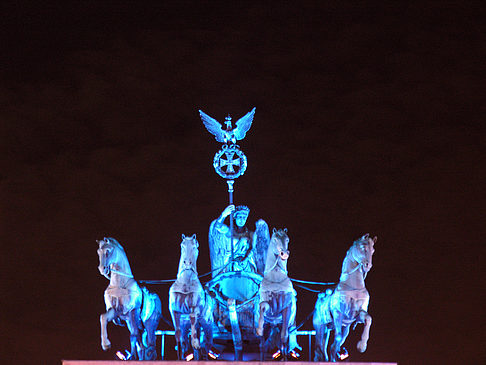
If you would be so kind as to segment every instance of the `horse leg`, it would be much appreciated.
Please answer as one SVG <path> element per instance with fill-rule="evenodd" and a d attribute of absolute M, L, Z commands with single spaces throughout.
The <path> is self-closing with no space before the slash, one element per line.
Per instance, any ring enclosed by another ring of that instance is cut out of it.
<path fill-rule="evenodd" d="M 131 355 L 130 359 L 136 360 L 138 356 L 138 360 L 144 360 L 144 348 L 140 328 L 141 327 L 140 318 L 137 314 L 137 308 L 130 311 L 126 322 L 128 329 L 130 333 Z"/>
<path fill-rule="evenodd" d="M 153 322 L 147 323 L 147 325 L 145 329 L 147 336 L 146 341 L 147 339 L 147 351 L 146 356 L 148 360 L 154 360 L 157 358 L 156 345 L 156 337 L 155 333 L 158 322 L 158 320 Z"/>
<path fill-rule="evenodd" d="M 191 334 L 190 331 L 190 325 L 191 327 L 190 321 L 184 320 L 183 320 L 181 324 L 181 355 L 182 353 L 181 359 L 184 361 L 188 360 L 185 358 L 190 354 L 191 348 L 190 340 L 189 338 Z"/>
<path fill-rule="evenodd" d="M 289 309 L 288 322 L 287 322 L 289 327 L 288 330 L 288 349 L 291 351 L 297 349 L 302 351 L 302 347 L 298 344 L 297 339 L 297 335 L 295 323 L 297 309 L 296 308 L 296 298 L 292 295 Z"/>
<path fill-rule="evenodd" d="M 263 362 L 264 360 L 265 347 L 264 344 L 265 344 L 264 337 L 262 336 L 260 336 L 260 341 L 259 345 L 260 351 L 260 362 Z"/>
<path fill-rule="evenodd" d="M 285 307 L 281 312 L 282 316 L 282 327 L 280 335 L 280 346 L 284 361 L 285 360 L 287 359 L 288 351 L 288 342 L 289 336 L 288 332 L 289 328 L 289 307 Z"/>
<path fill-rule="evenodd" d="M 265 312 L 270 309 L 270 306 L 268 302 L 261 302 L 259 306 L 260 307 L 259 314 L 258 327 L 256 328 L 256 332 L 257 336 L 263 336 L 264 315 Z"/>
<path fill-rule="evenodd" d="M 330 356 L 331 362 L 336 362 L 340 351 L 340 347 L 343 337 L 342 328 L 343 314 L 337 311 L 333 312 L 334 328 L 334 341 L 331 347 L 331 352 Z"/>
<path fill-rule="evenodd" d="M 372 321 L 372 317 L 366 312 L 365 311 L 361 311 L 359 316 L 360 318 L 364 323 L 364 328 L 362 333 L 361 340 L 358 342 L 357 347 L 358 351 L 363 352 L 365 352 L 367 347 L 367 342 L 369 338 L 369 333 Z"/>
<path fill-rule="evenodd" d="M 315 327 L 316 331 L 315 340 L 315 344 L 314 361 L 317 362 L 323 361 L 324 357 L 323 355 L 324 335 L 324 326 L 326 325 L 318 324 L 316 323 Z"/>
<path fill-rule="evenodd" d="M 144 323 L 144 332 L 146 335 L 146 351 L 145 356 L 147 360 L 154 360 L 157 358 L 156 347 L 156 337 L 155 332 L 158 322 L 158 318 L 151 318 Z"/>
<path fill-rule="evenodd" d="M 348 325 L 344 325 L 343 327 L 342 325 L 341 335 L 341 339 L 339 342 L 339 346 L 338 348 L 340 352 L 343 347 L 344 342 L 345 344 L 346 339 L 349 334 L 350 326 Z"/>
<path fill-rule="evenodd" d="M 180 317 L 181 317 L 180 313 L 173 310 L 170 310 L 171 316 L 175 331 L 175 337 L 177 353 L 177 358 L 178 360 L 182 360 L 183 353 L 182 350 L 182 336 L 180 322 Z"/>
<path fill-rule="evenodd" d="M 190 314 L 191 332 L 191 344 L 195 352 L 200 349 L 200 343 L 198 333 L 198 329 L 197 331 L 196 325 L 198 321 L 199 313 L 200 312 L 199 307 L 194 307 L 196 308 L 193 308 Z"/>
<path fill-rule="evenodd" d="M 157 358 L 156 345 L 156 337 L 155 332 L 161 317 L 161 303 L 159 298 L 156 296 L 152 298 L 154 306 L 152 313 L 149 318 L 143 324 L 146 334 L 147 347 L 145 356 L 147 360 L 154 360 Z"/>
<path fill-rule="evenodd" d="M 206 301 L 206 308 L 203 309 L 203 313 L 201 317 L 201 324 L 204 334 L 204 356 L 207 360 L 207 356 L 213 346 L 212 319 L 211 321 L 212 315 L 211 307 Z"/>
<path fill-rule="evenodd" d="M 198 326 L 197 326 L 199 318 L 199 311 L 200 313 L 199 307 L 193 307 L 189 316 L 190 317 L 191 335 L 191 345 L 193 349 L 194 359 L 196 361 L 200 360 L 200 332 Z"/>
<path fill-rule="evenodd" d="M 115 308 L 110 308 L 107 312 L 100 315 L 101 338 L 101 346 L 104 351 L 108 350 L 111 346 L 111 343 L 108 338 L 107 331 L 107 323 L 111 321 L 116 317 L 116 313 L 114 309 Z"/>
<path fill-rule="evenodd" d="M 326 362 L 330 361 L 329 360 L 328 347 L 330 335 L 331 330 L 330 328 L 326 328 L 324 329 L 325 335 L 324 349 L 324 357 Z"/>

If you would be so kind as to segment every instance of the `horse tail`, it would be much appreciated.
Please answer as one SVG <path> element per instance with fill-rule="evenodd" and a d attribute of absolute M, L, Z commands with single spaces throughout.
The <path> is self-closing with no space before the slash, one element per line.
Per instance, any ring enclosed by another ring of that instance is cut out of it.
<path fill-rule="evenodd" d="M 157 325 L 161 317 L 162 313 L 162 304 L 158 294 L 149 292 L 147 288 L 142 287 L 143 299 L 141 308 L 142 314 L 141 318 L 144 323 L 148 321 L 156 321 Z"/>

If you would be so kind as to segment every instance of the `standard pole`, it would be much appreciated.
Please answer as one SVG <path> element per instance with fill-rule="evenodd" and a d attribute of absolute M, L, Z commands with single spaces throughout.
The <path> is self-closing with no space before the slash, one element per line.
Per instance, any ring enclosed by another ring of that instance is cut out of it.
<path fill-rule="evenodd" d="M 233 271 L 234 255 L 234 247 L 233 236 L 234 228 L 233 215 L 233 211 L 230 215 L 230 231 L 231 251 L 231 271 Z M 227 180 L 229 197 L 229 204 L 232 205 L 233 203 L 233 194 L 234 190 L 233 183 L 234 185 L 234 180 Z"/>

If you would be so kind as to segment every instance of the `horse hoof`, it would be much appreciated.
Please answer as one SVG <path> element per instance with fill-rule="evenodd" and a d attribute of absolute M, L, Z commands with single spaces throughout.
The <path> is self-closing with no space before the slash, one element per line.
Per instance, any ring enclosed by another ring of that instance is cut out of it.
<path fill-rule="evenodd" d="M 109 341 L 105 342 L 102 342 L 102 349 L 105 351 L 109 350 L 111 347 L 111 342 Z"/>
<path fill-rule="evenodd" d="M 357 345 L 357 347 L 358 351 L 362 353 L 366 351 L 367 347 L 367 343 L 363 341 L 359 341 Z"/>
<path fill-rule="evenodd" d="M 258 336 L 260 337 L 263 336 L 263 330 L 261 328 L 257 327 L 256 330 L 257 337 Z"/>

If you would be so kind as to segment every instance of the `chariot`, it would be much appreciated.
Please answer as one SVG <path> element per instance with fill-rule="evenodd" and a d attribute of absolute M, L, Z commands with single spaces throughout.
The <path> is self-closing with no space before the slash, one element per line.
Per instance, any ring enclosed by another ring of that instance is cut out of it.
<path fill-rule="evenodd" d="M 169 291 L 169 305 L 174 331 L 154 331 L 161 316 L 160 301 L 157 296 L 138 286 L 131 272 L 124 250 L 115 239 L 109 238 L 99 242 L 100 273 L 111 281 L 105 293 L 107 312 L 101 315 L 101 336 L 103 350 L 110 346 L 105 325 L 110 321 L 126 321 L 131 334 L 131 358 L 154 359 L 155 335 L 162 335 L 161 358 L 165 358 L 165 336 L 175 335 L 178 360 L 204 359 L 258 360 L 298 358 L 301 348 L 297 342 L 297 335 L 307 335 L 309 340 L 309 361 L 311 357 L 311 336 L 317 333 L 315 361 L 329 360 L 327 349 L 330 330 L 335 331 L 330 357 L 332 362 L 341 357 L 342 347 L 352 323 L 365 323 L 365 328 L 357 349 L 362 352 L 366 349 L 371 319 L 367 311 L 369 296 L 363 282 L 370 268 L 376 237 L 372 239 L 367 234 L 354 242 L 345 259 L 340 281 L 335 289 L 319 295 L 314 312 L 314 331 L 299 331 L 296 325 L 297 295 L 287 271 L 287 261 L 290 255 L 287 229 L 273 229 L 271 236 L 267 223 L 261 219 L 256 222 L 254 231 L 246 227 L 250 208 L 233 204 L 233 190 L 235 179 L 244 174 L 247 164 L 246 158 L 235 141 L 243 139 L 251 125 L 255 111 L 254 109 L 236 122 L 236 128 L 231 127 L 231 118 L 227 116 L 225 131 L 217 121 L 200 111 L 201 118 L 208 130 L 216 136 L 216 140 L 225 144 L 215 156 L 213 164 L 217 173 L 227 181 L 230 203 L 210 225 L 208 240 L 211 265 L 211 280 L 201 284 L 196 265 L 199 252 L 199 244 L 195 235 L 182 237 L 178 274 L 176 280 L 142 281 L 146 283 L 173 282 Z"/>

